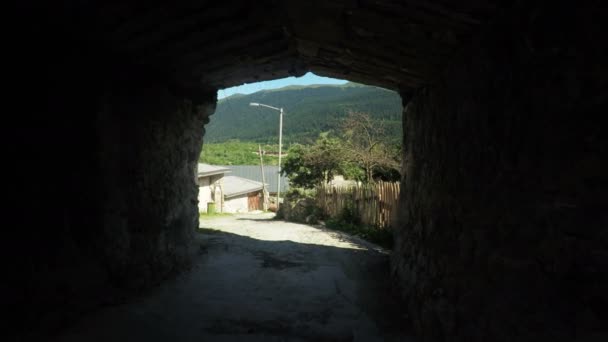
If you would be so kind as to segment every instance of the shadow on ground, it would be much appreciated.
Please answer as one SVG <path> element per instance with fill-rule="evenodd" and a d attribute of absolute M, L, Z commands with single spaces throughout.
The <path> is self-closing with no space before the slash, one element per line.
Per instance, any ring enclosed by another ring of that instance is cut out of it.
<path fill-rule="evenodd" d="M 246 221 L 264 222 L 275 221 L 277 220 L 274 218 L 255 218 L 243 217 L 239 217 L 235 219 L 241 221 L 247 220 Z"/>
<path fill-rule="evenodd" d="M 340 247 L 290 241 L 271 241 L 212 229 L 202 229 L 194 239 L 198 246 L 191 270 L 157 288 L 143 297 L 123 305 L 107 308 L 86 317 L 57 341 L 130 341 L 135 340 L 164 341 L 411 341 L 411 332 L 402 313 L 403 307 L 393 293 L 389 274 L 388 255 L 352 241 L 352 246 Z M 307 234 L 327 234 L 320 230 L 308 229 Z M 264 229 L 264 219 L 253 223 Z"/>

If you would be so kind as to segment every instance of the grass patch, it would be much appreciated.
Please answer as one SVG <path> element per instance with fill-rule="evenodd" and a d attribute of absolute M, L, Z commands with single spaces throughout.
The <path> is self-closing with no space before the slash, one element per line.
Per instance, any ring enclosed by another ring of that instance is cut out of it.
<path fill-rule="evenodd" d="M 233 215 L 234 214 L 226 213 L 214 213 L 210 214 L 202 212 L 199 213 L 199 218 L 202 219 L 209 219 L 221 217 L 229 217 Z"/>
<path fill-rule="evenodd" d="M 204 143 L 199 160 L 201 162 L 216 165 L 259 165 L 258 143 L 235 140 L 231 140 L 221 143 Z M 278 165 L 278 156 L 268 155 L 264 155 L 264 165 Z M 278 152 L 278 145 L 274 145 L 262 144 L 262 148 L 266 151 Z"/>
<path fill-rule="evenodd" d="M 387 249 L 392 249 L 393 245 L 393 235 L 391 229 L 385 229 L 347 222 L 336 219 L 329 219 L 325 221 L 325 226 L 330 229 L 344 232 L 361 238 Z"/>

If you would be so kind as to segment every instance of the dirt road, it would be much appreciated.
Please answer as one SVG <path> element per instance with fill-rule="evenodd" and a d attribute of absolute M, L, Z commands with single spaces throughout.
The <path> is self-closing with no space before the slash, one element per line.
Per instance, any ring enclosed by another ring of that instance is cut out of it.
<path fill-rule="evenodd" d="M 404 320 L 398 304 L 390 294 L 388 271 L 388 255 L 376 246 L 340 233 L 303 225 L 271 220 L 269 214 L 252 214 L 201 220 L 201 227 L 210 228 L 197 235 L 198 253 L 191 270 L 139 299 L 124 305 L 106 309 L 85 319 L 59 340 L 66 341 L 413 341 L 403 325 Z"/>

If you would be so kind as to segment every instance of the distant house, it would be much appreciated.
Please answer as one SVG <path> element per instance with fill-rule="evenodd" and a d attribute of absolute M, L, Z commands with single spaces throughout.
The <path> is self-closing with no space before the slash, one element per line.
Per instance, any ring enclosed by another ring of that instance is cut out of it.
<path fill-rule="evenodd" d="M 258 165 L 229 165 L 224 167 L 230 170 L 231 175 L 241 177 L 259 182 L 263 182 L 260 166 Z M 264 180 L 267 185 L 267 190 L 270 195 L 276 195 L 278 186 L 278 166 L 264 166 Z M 281 176 L 281 194 L 285 194 L 290 186 L 288 178 L 285 176 Z"/>
<path fill-rule="evenodd" d="M 245 212 L 262 209 L 262 200 L 263 184 L 257 181 L 236 176 L 227 176 L 224 174 L 232 172 L 226 167 L 199 163 L 197 176 L 199 189 L 198 202 L 199 212 L 207 213 L 209 205 L 209 203 L 214 203 L 216 212 L 235 213 Z"/>
<path fill-rule="evenodd" d="M 262 200 L 263 183 L 248 179 L 236 176 L 226 176 L 223 178 L 224 190 L 224 201 L 223 212 L 232 213 L 237 213 L 253 211 L 262 209 Z"/>
<path fill-rule="evenodd" d="M 343 175 L 335 175 L 332 180 L 328 182 L 329 187 L 330 186 L 337 187 L 349 187 L 358 185 L 361 183 L 354 180 L 345 180 Z"/>
<path fill-rule="evenodd" d="M 226 172 L 229 172 L 229 169 L 225 167 L 199 163 L 197 176 L 199 189 L 198 202 L 199 212 L 207 213 L 208 203 L 213 202 L 216 206 L 216 210 L 221 212 L 224 198 L 223 184 L 222 180 Z"/>

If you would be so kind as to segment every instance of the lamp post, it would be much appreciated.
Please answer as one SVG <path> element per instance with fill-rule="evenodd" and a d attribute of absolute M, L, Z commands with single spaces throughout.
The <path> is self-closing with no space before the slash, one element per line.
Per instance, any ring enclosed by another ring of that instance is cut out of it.
<path fill-rule="evenodd" d="M 282 135 L 283 113 L 283 108 L 279 108 L 259 103 L 252 102 L 249 106 L 264 107 L 269 108 L 280 112 L 279 129 L 279 155 L 278 166 L 277 199 L 277 213 L 280 205 L 280 197 L 281 175 L 281 167 Z"/>

